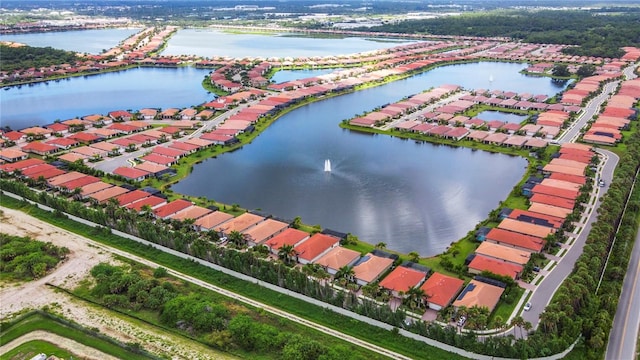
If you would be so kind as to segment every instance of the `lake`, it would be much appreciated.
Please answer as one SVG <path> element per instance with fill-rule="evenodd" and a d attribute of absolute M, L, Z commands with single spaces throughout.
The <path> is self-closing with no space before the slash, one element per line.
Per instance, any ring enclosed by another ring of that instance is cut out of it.
<path fill-rule="evenodd" d="M 504 112 L 494 111 L 483 111 L 479 113 L 474 117 L 486 121 L 490 121 L 497 120 L 509 123 L 514 123 L 519 124 L 526 120 L 528 116 L 526 115 L 522 115 Z"/>
<path fill-rule="evenodd" d="M 467 233 L 506 197 L 525 172 L 526 161 L 521 158 L 403 140 L 387 136 L 373 136 L 339 129 L 339 122 L 379 106 L 442 84 L 458 84 L 468 89 L 489 88 L 489 73 L 494 75 L 493 88 L 509 91 L 553 95 L 565 88 L 545 77 L 530 77 L 517 73 L 527 65 L 521 64 L 483 62 L 440 67 L 404 80 L 311 104 L 286 114 L 250 144 L 240 150 L 207 160 L 194 167 L 192 175 L 172 187 L 176 192 L 198 196 L 206 196 L 216 200 L 266 212 L 285 218 L 301 216 L 304 222 L 355 234 L 368 243 L 386 242 L 389 248 L 404 252 L 417 251 L 424 256 L 439 254 Z M 181 68 L 139 68 L 125 71 L 11 88 L 2 91 L 0 124 L 18 128 L 89 114 L 124 109 L 183 107 L 202 103 L 215 97 L 202 89 L 200 82 L 208 70 L 185 67 Z M 323 166 L 326 159 L 331 160 L 333 171 L 325 174 Z M 297 74 L 306 77 L 307 72 L 301 71 Z"/>
<path fill-rule="evenodd" d="M 196 196 L 204 196 L 229 204 L 236 203 L 245 208 L 255 209 L 289 219 L 300 216 L 304 222 L 344 232 L 350 232 L 369 243 L 385 242 L 390 249 L 405 252 L 416 251 L 423 256 L 435 255 L 444 251 L 451 243 L 460 239 L 504 199 L 523 175 L 527 164 L 523 158 L 404 140 L 388 136 L 363 134 L 338 128 L 339 122 L 384 104 L 444 83 L 457 83 L 469 88 L 478 88 L 483 80 L 473 74 L 479 71 L 496 71 L 504 65 L 506 73 L 517 79 L 519 66 L 499 62 L 442 67 L 408 79 L 310 104 L 284 115 L 250 144 L 239 150 L 206 160 L 195 166 L 190 176 L 172 187 L 175 192 Z M 530 92 L 541 93 L 558 90 L 548 86 L 549 79 L 528 78 Z M 332 170 L 329 174 L 323 169 L 326 158 L 331 161 Z M 512 80 L 511 89 L 523 86 Z M 452 72 L 458 81 L 452 80 Z"/>
<path fill-rule="evenodd" d="M 5 41 L 11 41 L 21 43 L 35 47 L 49 47 L 70 51 L 93 54 L 98 54 L 117 45 L 122 41 L 134 34 L 142 30 L 141 28 L 115 28 L 113 29 L 79 30 L 60 32 L 32 33 L 24 34 L 7 34 L 0 35 L 0 40 Z"/>
<path fill-rule="evenodd" d="M 54 81 L 2 88 L 0 95 L 0 122 L 3 127 L 7 125 L 16 130 L 32 126 L 49 124 L 57 119 L 64 120 L 96 113 L 105 114 L 113 110 L 126 109 L 136 110 L 148 107 L 163 108 L 176 107 L 180 108 L 200 104 L 211 100 L 216 97 L 202 88 L 201 81 L 211 70 L 197 69 L 193 67 L 181 67 L 179 68 L 136 68 L 123 71 L 69 78 Z"/>
<path fill-rule="evenodd" d="M 332 73 L 338 71 L 342 70 L 342 68 L 333 68 L 329 69 L 317 69 L 295 70 L 281 70 L 275 73 L 271 79 L 274 83 L 278 84 L 290 81 L 313 77 Z"/>
<path fill-rule="evenodd" d="M 324 38 L 303 36 L 299 34 L 281 33 L 266 33 L 262 34 L 250 33 L 233 33 L 208 29 L 181 29 L 171 37 L 161 55 L 194 55 L 206 57 L 217 57 L 215 56 L 242 58 L 252 58 L 259 57 L 263 58 L 308 57 L 318 56 L 322 57 L 357 53 L 389 48 L 415 42 L 407 40 L 354 37 L 337 38 Z"/>

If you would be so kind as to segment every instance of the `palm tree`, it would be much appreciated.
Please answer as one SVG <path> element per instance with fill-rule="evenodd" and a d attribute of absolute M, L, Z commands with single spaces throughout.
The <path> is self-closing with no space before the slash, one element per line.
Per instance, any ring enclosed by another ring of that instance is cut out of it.
<path fill-rule="evenodd" d="M 246 240 L 243 234 L 238 231 L 235 230 L 230 232 L 228 238 L 230 242 L 234 244 L 238 247 L 242 247 L 246 245 Z"/>
<path fill-rule="evenodd" d="M 283 244 L 280 248 L 278 252 L 278 256 L 284 263 L 288 265 L 289 264 L 294 260 L 297 255 L 297 253 L 295 250 L 293 245 L 287 244 Z"/>
<path fill-rule="evenodd" d="M 404 301 L 409 307 L 413 312 L 417 308 L 421 308 L 424 304 L 424 300 L 426 295 L 423 289 L 419 287 L 411 286 L 405 293 L 405 297 Z"/>
<path fill-rule="evenodd" d="M 410 261 L 416 263 L 418 263 L 420 259 L 420 257 L 419 253 L 413 251 L 408 254 L 409 260 Z"/>
<path fill-rule="evenodd" d="M 338 270 L 334 276 L 334 279 L 339 281 L 340 284 L 344 286 L 348 283 L 352 281 L 355 275 L 355 273 L 352 266 L 344 266 L 339 269 Z"/>
<path fill-rule="evenodd" d="M 377 249 L 381 249 L 381 250 L 386 248 L 387 244 L 383 242 L 380 242 L 375 245 L 376 250 Z"/>

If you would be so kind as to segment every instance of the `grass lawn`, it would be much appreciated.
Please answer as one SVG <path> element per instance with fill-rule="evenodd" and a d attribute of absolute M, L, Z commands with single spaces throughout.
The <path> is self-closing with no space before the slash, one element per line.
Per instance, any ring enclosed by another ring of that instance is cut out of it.
<path fill-rule="evenodd" d="M 63 359 L 79 358 L 77 355 L 60 348 L 50 342 L 39 340 L 33 340 L 20 345 L 10 350 L 6 353 L 2 355 L 2 359 L 12 360 L 25 359 L 30 359 L 41 353 L 43 353 L 49 356 L 53 355 Z"/>
<path fill-rule="evenodd" d="M 36 330 L 41 330 L 50 332 L 66 338 L 72 339 L 80 343 L 121 359 L 151 359 L 154 358 L 143 354 L 136 353 L 117 345 L 115 341 L 111 341 L 95 336 L 89 334 L 90 330 L 83 331 L 78 328 L 67 325 L 60 321 L 45 317 L 44 315 L 35 312 L 26 316 L 16 323 L 7 326 L 3 326 L 0 335 L 0 345 L 3 345 L 21 336 Z"/>

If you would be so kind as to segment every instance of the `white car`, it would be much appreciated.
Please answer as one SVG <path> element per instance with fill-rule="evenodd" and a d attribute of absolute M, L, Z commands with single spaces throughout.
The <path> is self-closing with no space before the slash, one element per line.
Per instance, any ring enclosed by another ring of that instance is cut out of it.
<path fill-rule="evenodd" d="M 527 302 L 524 307 L 524 311 L 529 311 L 531 309 L 532 305 L 530 302 Z"/>

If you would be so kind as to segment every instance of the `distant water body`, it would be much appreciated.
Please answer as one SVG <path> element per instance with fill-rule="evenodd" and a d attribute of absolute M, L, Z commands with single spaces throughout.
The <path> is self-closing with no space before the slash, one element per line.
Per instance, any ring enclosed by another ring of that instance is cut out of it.
<path fill-rule="evenodd" d="M 230 33 L 218 30 L 202 29 L 182 29 L 171 37 L 162 55 L 194 55 L 206 57 L 214 57 L 218 56 L 239 58 L 254 57 L 270 58 L 303 57 L 342 55 L 357 53 L 389 48 L 415 42 L 404 40 L 355 37 L 335 38 L 308 37 L 301 34 L 279 33 L 267 33 L 263 34 L 247 33 Z"/>
<path fill-rule="evenodd" d="M 79 30 L 70 31 L 38 33 L 18 34 L 0 35 L 0 41 L 9 41 L 21 43 L 35 47 L 50 47 L 70 51 L 92 54 L 98 54 L 115 46 L 130 36 L 140 31 L 140 28 L 117 28 L 113 29 Z"/>

